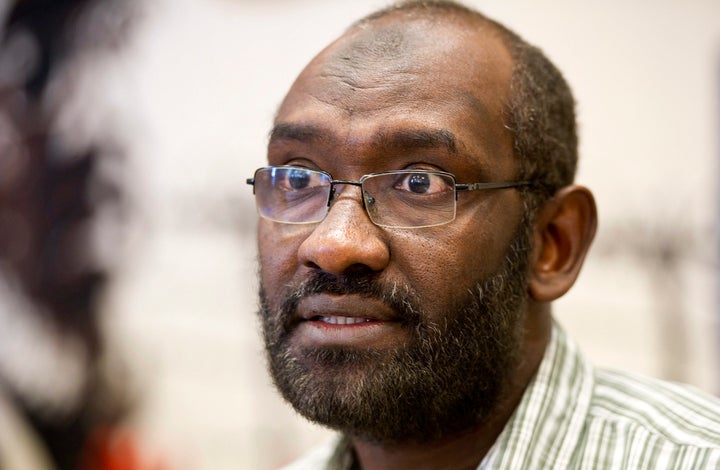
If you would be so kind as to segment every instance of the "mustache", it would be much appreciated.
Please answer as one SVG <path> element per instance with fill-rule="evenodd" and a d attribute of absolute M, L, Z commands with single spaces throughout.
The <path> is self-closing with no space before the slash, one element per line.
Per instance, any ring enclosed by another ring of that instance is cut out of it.
<path fill-rule="evenodd" d="M 292 318 L 299 302 L 304 298 L 319 294 L 342 295 L 354 295 L 379 301 L 383 303 L 397 313 L 397 318 L 400 322 L 415 325 L 421 323 L 422 315 L 417 296 L 408 285 L 397 282 L 381 281 L 378 275 L 371 273 L 352 273 L 336 275 L 321 271 L 315 271 L 298 285 L 293 288 L 283 301 L 280 311 L 286 319 Z"/>

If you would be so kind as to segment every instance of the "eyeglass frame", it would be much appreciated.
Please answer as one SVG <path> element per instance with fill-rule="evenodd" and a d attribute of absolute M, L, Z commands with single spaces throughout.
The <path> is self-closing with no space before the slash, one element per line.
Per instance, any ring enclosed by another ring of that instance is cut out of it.
<path fill-rule="evenodd" d="M 369 178 L 391 174 L 411 173 L 440 175 L 451 179 L 454 186 L 454 202 L 458 202 L 458 191 L 469 191 L 516 188 L 520 187 L 535 186 L 538 182 L 530 181 L 480 182 L 472 183 L 457 183 L 455 174 L 439 170 L 417 169 L 404 169 L 376 172 L 362 175 L 358 181 L 348 180 L 337 180 L 327 171 L 291 165 L 266 165 L 255 170 L 254 175 L 263 170 L 280 169 L 294 169 L 311 171 L 324 174 L 328 177 L 330 190 L 328 195 L 327 210 L 322 219 L 316 221 L 302 222 L 290 222 L 271 219 L 267 219 L 279 223 L 297 225 L 319 223 L 327 216 L 336 193 L 335 185 L 348 185 L 360 187 L 363 195 L 363 182 Z M 373 224 L 385 228 L 422 228 L 445 225 L 452 222 L 455 218 L 437 224 L 417 226 L 398 226 L 377 224 L 368 213 L 364 195 L 361 199 L 364 210 Z M 253 195 L 255 195 L 255 177 L 246 179 L 246 184 L 253 186 Z M 260 217 L 267 218 L 260 213 L 259 213 Z"/>

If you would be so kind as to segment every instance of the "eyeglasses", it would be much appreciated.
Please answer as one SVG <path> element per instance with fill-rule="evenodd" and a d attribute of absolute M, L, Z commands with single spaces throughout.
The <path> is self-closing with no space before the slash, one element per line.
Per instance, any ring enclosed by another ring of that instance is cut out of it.
<path fill-rule="evenodd" d="M 327 214 L 334 198 L 337 185 L 353 185 L 361 188 L 364 207 L 371 221 L 378 226 L 393 228 L 418 228 L 442 225 L 454 221 L 456 214 L 457 192 L 511 188 L 532 185 L 532 182 L 524 181 L 457 184 L 454 175 L 446 172 L 416 169 L 379 172 L 362 176 L 359 181 L 334 180 L 329 173 L 295 166 L 268 166 L 257 169 L 253 178 L 246 179 L 247 184 L 252 185 L 259 216 L 277 222 L 291 224 L 308 224 L 321 222 Z"/>

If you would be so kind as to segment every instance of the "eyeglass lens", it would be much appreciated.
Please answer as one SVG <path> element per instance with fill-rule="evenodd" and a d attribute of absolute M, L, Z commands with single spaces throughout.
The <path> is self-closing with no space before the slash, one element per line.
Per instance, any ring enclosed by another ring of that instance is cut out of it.
<path fill-rule="evenodd" d="M 325 173 L 300 168 L 282 167 L 268 167 L 259 169 L 255 174 L 255 190 L 257 207 L 261 216 L 274 221 L 289 223 L 308 223 L 319 222 L 325 217 L 331 188 L 331 178 Z"/>
<path fill-rule="evenodd" d="M 437 172 L 422 170 L 407 170 L 366 175 L 361 180 L 365 207 L 371 220 L 377 225 L 389 227 L 423 227 L 443 224 L 452 221 L 455 216 L 455 181 L 451 175 Z M 266 167 L 258 170 L 255 175 L 255 190 L 258 209 L 262 217 L 283 223 L 313 223 L 321 221 L 327 213 L 333 185 L 343 183 L 333 181 L 328 173 L 295 167 Z"/>

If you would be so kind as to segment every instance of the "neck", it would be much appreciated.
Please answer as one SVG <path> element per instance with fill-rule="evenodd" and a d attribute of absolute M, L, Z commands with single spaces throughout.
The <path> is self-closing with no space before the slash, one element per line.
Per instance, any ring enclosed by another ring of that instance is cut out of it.
<path fill-rule="evenodd" d="M 492 446 L 503 428 L 497 422 L 493 423 L 489 420 L 477 428 L 436 442 L 418 444 L 414 443 L 409 443 L 386 445 L 364 441 L 359 438 L 353 438 L 352 443 L 359 462 L 362 469 L 377 470 L 385 469 L 410 470 L 446 468 L 459 469 L 475 469 Z M 509 414 L 505 419 L 509 419 Z"/>
<path fill-rule="evenodd" d="M 535 315 L 531 313 L 526 320 L 527 324 L 522 359 L 516 367 L 502 399 L 497 405 L 491 415 L 475 427 L 462 433 L 446 437 L 437 441 L 422 443 L 401 443 L 385 444 L 364 440 L 360 437 L 351 437 L 351 442 L 361 468 L 365 470 L 376 470 L 391 469 L 395 470 L 412 469 L 476 469 L 495 442 L 520 402 L 524 392 L 539 366 L 551 335 L 551 321 L 548 309 Z"/>

